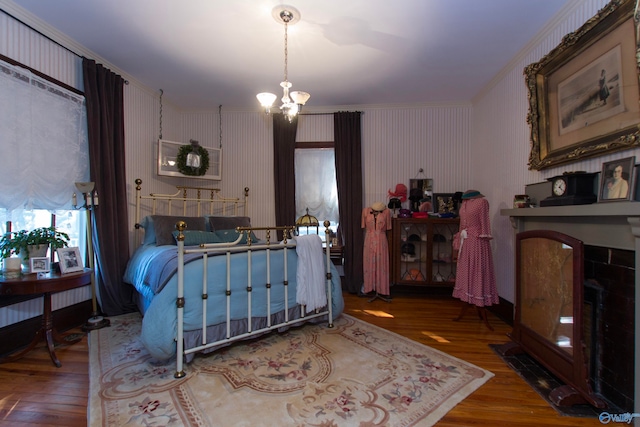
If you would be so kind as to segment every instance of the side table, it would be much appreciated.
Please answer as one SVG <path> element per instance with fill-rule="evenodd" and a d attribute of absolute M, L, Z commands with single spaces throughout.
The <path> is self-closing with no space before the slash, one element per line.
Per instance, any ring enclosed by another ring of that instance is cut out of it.
<path fill-rule="evenodd" d="M 29 345 L 25 348 L 0 360 L 0 363 L 14 361 L 33 349 L 44 338 L 52 361 L 56 367 L 60 367 L 61 363 L 55 353 L 55 342 L 62 344 L 72 344 L 81 340 L 82 336 L 67 340 L 68 335 L 61 335 L 53 326 L 53 318 L 51 308 L 51 294 L 89 285 L 91 284 L 91 277 L 92 269 L 85 269 L 81 272 L 64 274 L 56 273 L 39 273 L 25 274 L 18 278 L 12 279 L 6 279 L 0 276 L 0 295 L 7 296 L 43 295 L 43 316 L 41 329 L 37 332 Z"/>

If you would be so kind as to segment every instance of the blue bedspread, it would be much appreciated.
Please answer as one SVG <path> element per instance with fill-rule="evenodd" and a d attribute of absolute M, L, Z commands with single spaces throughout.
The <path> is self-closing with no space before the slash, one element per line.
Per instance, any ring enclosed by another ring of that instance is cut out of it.
<path fill-rule="evenodd" d="M 152 356 L 158 359 L 165 359 L 175 356 L 175 343 L 177 319 L 176 308 L 177 286 L 177 276 L 174 272 L 176 267 L 177 247 L 145 245 L 137 249 L 131 259 L 124 276 L 125 282 L 130 283 L 147 299 L 152 300 L 143 316 L 142 341 Z M 208 257 L 207 325 L 216 325 L 226 321 L 226 298 L 227 256 L 223 254 Z M 185 304 L 184 317 L 184 331 L 199 329 L 202 324 L 202 255 L 189 255 L 189 263 L 185 258 L 184 289 Z M 248 311 L 247 288 L 248 284 L 247 252 L 231 253 L 231 319 L 246 319 Z M 266 293 L 267 250 L 252 250 L 251 285 L 251 316 L 255 317 L 267 317 Z M 284 310 L 284 248 L 270 249 L 271 315 Z M 296 306 L 296 284 L 297 256 L 295 247 L 287 249 L 288 269 L 288 308 Z M 344 307 L 339 274 L 332 263 L 332 299 L 333 317 L 339 316 Z"/>

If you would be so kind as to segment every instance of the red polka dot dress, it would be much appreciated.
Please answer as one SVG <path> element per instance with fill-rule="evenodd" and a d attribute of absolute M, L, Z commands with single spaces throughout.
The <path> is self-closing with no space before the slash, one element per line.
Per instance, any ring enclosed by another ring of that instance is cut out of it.
<path fill-rule="evenodd" d="M 490 242 L 492 238 L 489 219 L 489 202 L 483 198 L 464 199 L 459 211 L 460 221 L 460 230 L 453 239 L 459 239 L 460 245 L 453 296 L 465 302 L 481 307 L 489 306 L 500 302 L 497 290 L 494 267 Z"/>

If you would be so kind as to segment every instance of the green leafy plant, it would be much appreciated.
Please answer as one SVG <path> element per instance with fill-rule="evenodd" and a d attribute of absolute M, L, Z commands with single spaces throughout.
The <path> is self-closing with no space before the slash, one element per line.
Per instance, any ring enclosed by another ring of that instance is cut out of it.
<path fill-rule="evenodd" d="M 64 247 L 68 246 L 69 237 L 68 234 L 57 230 L 53 227 L 41 227 L 30 231 L 22 230 L 15 232 L 7 232 L 0 239 L 0 257 L 7 258 L 13 255 L 21 255 L 24 259 L 29 259 L 29 246 L 44 245 L 48 245 L 52 251 Z"/>

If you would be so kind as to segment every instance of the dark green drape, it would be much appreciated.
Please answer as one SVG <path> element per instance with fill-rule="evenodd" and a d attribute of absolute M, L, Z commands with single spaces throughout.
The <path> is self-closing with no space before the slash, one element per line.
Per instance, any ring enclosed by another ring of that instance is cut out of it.
<path fill-rule="evenodd" d="M 363 201 L 361 142 L 362 133 L 361 128 L 361 112 L 336 112 L 334 116 L 334 129 L 335 157 L 340 223 L 339 230 L 344 246 L 344 262 L 345 284 L 348 291 L 354 293 L 359 291 L 363 282 L 363 256 L 364 234 L 361 227 L 361 216 Z"/>
<path fill-rule="evenodd" d="M 129 247 L 125 157 L 123 89 L 124 82 L 122 77 L 89 59 L 83 58 L 84 88 L 87 110 L 90 174 L 99 198 L 99 204 L 94 212 L 93 235 L 96 263 L 96 285 L 103 314 L 116 315 L 134 311 L 133 288 L 123 282 L 122 278 L 129 258 Z"/>
<path fill-rule="evenodd" d="M 276 226 L 284 226 L 294 224 L 296 219 L 295 208 L 295 177 L 294 173 L 295 161 L 295 148 L 298 119 L 297 115 L 290 124 L 288 120 L 282 113 L 273 114 L 274 163 L 275 210 Z M 282 233 L 278 233 L 278 239 L 282 239 Z"/>

